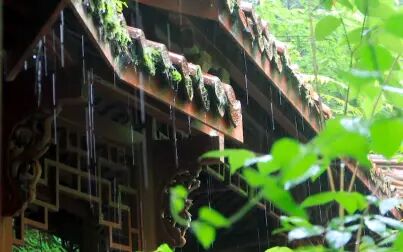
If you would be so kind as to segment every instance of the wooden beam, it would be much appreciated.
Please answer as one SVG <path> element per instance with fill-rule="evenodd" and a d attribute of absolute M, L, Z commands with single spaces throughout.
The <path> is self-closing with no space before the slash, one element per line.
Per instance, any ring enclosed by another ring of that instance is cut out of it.
<path fill-rule="evenodd" d="M 134 1 L 146 5 L 174 12 L 178 12 L 187 15 L 195 16 L 212 20 L 218 20 L 218 8 L 216 5 L 215 1 L 199 0 L 140 0 L 132 0 Z"/>
<path fill-rule="evenodd" d="M 163 89 L 159 79 L 146 75 L 139 71 L 133 68 L 128 68 L 121 70 L 115 63 L 109 44 L 105 43 L 98 39 L 98 31 L 90 16 L 86 14 L 81 3 L 73 1 L 71 1 L 71 6 L 74 12 L 81 22 L 93 43 L 100 52 L 105 61 L 114 69 L 120 79 L 130 86 L 143 91 L 150 96 L 159 100 L 170 106 L 174 107 L 178 110 L 206 124 L 237 142 L 243 142 L 243 129 L 242 120 L 237 127 L 233 128 L 228 121 L 223 118 L 218 117 L 210 113 L 203 112 L 193 103 L 184 102 L 177 99 L 175 99 L 175 94 L 172 89 L 169 88 Z"/>
<path fill-rule="evenodd" d="M 40 29 L 34 38 L 28 45 L 27 47 L 23 49 L 23 53 L 13 62 L 9 62 L 10 66 L 10 70 L 7 75 L 6 78 L 7 81 L 13 81 L 18 74 L 21 70 L 23 66 L 26 59 L 32 54 L 33 50 L 43 36 L 48 33 L 52 27 L 59 16 L 61 11 L 67 6 L 68 2 L 67 0 L 61 0 L 51 14 L 47 20 Z M 17 32 L 25 32 L 23 31 L 14 31 Z"/>
<path fill-rule="evenodd" d="M 138 108 L 141 106 L 139 98 L 132 94 L 130 94 L 125 91 L 113 86 L 113 84 L 97 76 L 94 76 L 95 84 L 100 86 L 102 88 L 96 92 L 101 94 L 107 92 L 109 97 L 118 99 L 119 100 L 125 100 L 130 99 L 130 104 L 134 105 Z M 172 123 L 169 113 L 166 113 L 156 106 L 146 101 L 144 101 L 146 113 L 155 118 L 160 122 L 168 124 Z M 206 134 L 210 136 L 215 136 L 222 135 L 222 133 L 217 131 L 208 125 L 198 120 L 195 120 L 190 123 L 190 127 L 195 130 L 202 133 Z M 185 131 L 189 129 L 189 122 L 181 120 L 178 115 L 176 122 L 176 128 Z"/>

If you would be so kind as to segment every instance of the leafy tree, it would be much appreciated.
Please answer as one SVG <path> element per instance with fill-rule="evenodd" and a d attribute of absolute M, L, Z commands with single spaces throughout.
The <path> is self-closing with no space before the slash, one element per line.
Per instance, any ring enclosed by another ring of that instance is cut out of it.
<path fill-rule="evenodd" d="M 341 170 L 345 159 L 352 159 L 356 161 L 356 169 L 368 169 L 371 165 L 368 159 L 368 154 L 374 152 L 390 158 L 396 155 L 401 155 L 403 138 L 403 119 L 401 115 L 403 104 L 402 72 L 400 68 L 403 37 L 401 26 L 403 19 L 402 9 L 394 1 L 368 0 L 323 0 L 319 2 L 299 0 L 287 7 L 278 1 L 264 1 L 259 10 L 261 14 L 272 19 L 272 30 L 291 36 L 287 29 L 293 29 L 301 38 L 305 36 L 307 41 L 303 47 L 291 45 L 291 53 L 304 70 L 312 74 L 312 82 L 324 95 L 334 96 L 340 101 L 339 116 L 328 121 L 319 134 L 308 143 L 302 144 L 293 139 L 285 138 L 275 142 L 269 154 L 260 157 L 248 150 L 232 149 L 208 152 L 201 158 L 215 158 L 224 157 L 228 160 L 231 174 L 240 171 L 250 186 L 258 191 L 257 195 L 232 216 L 224 216 L 215 210 L 207 207 L 199 208 L 199 218 L 190 223 L 191 229 L 203 247 L 207 248 L 214 242 L 217 229 L 227 228 L 244 216 L 261 199 L 269 201 L 287 215 L 281 217 L 281 228 L 274 232 L 286 232 L 290 241 L 304 239 L 316 236 L 323 237 L 326 242 L 320 246 L 296 248 L 295 251 L 402 251 L 403 247 L 403 224 L 399 221 L 385 216 L 390 210 L 403 203 L 402 199 L 394 198 L 381 200 L 371 195 L 366 196 L 349 188 L 336 188 L 329 164 L 336 159 L 341 160 Z M 308 180 L 314 181 L 324 173 L 327 174 L 331 190 L 312 195 L 298 203 L 289 190 Z M 334 203 L 340 206 L 339 216 L 329 220 L 325 225 L 316 225 L 311 223 L 312 216 L 308 215 L 307 208 Z M 171 189 L 171 211 L 178 224 L 188 225 L 187 221 L 180 216 L 187 193 L 186 189 L 179 185 Z M 331 89 L 329 84 L 333 81 L 343 83 L 344 87 Z M 294 251 L 285 247 L 274 247 L 266 251 Z M 329 76 L 330 80 L 325 85 L 320 83 L 321 75 Z M 364 228 L 372 231 L 370 235 L 364 235 Z M 360 113 L 353 113 L 355 107 Z M 376 213 L 369 209 L 378 209 Z"/>

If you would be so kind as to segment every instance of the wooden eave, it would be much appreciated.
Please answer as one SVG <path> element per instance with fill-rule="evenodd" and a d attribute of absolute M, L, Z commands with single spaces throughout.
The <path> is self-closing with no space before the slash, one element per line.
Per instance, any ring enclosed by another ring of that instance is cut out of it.
<path fill-rule="evenodd" d="M 254 43 L 250 36 L 254 34 L 251 30 L 253 27 L 246 28 L 250 32 L 245 32 L 245 27 L 246 23 L 242 24 L 246 16 L 251 17 L 252 25 L 259 29 L 265 37 L 269 33 L 266 22 L 261 22 L 254 12 L 253 8 L 246 6 L 239 6 L 239 11 L 236 10 L 237 13 L 230 13 L 224 1 L 215 2 L 198 0 L 194 1 L 158 0 L 139 0 L 138 2 L 146 5 L 166 10 L 183 14 L 211 20 L 218 22 L 221 28 L 228 33 L 232 37 L 234 42 L 240 47 L 254 64 L 266 77 L 266 79 L 274 84 L 292 105 L 295 109 L 313 129 L 316 133 L 320 130 L 321 114 L 323 109 L 328 111 L 327 107 L 318 100 L 316 93 L 312 93 L 313 99 L 315 103 L 311 109 L 308 104 L 303 100 L 298 89 L 305 88 L 303 83 L 299 83 L 300 86 L 293 84 L 283 71 L 278 71 L 262 51 L 254 49 Z M 239 18 L 238 22 L 234 22 L 233 18 Z M 306 92 L 312 92 L 310 89 Z"/>
<path fill-rule="evenodd" d="M 99 39 L 97 28 L 92 19 L 85 11 L 81 3 L 75 1 L 71 1 L 71 6 L 74 12 L 84 27 L 89 37 L 93 44 L 100 53 L 102 57 L 107 63 L 117 74 L 118 78 L 130 86 L 143 91 L 148 95 L 159 100 L 177 110 L 195 119 L 208 127 L 197 124 L 198 129 L 204 132 L 210 132 L 210 134 L 221 134 L 237 142 L 243 143 L 243 131 L 242 118 L 238 124 L 235 128 L 225 117 L 220 117 L 211 112 L 205 112 L 196 105 L 195 102 L 186 102 L 176 98 L 173 90 L 169 88 L 161 89 L 160 79 L 148 75 L 138 70 L 133 67 L 129 67 L 122 69 L 116 64 L 109 44 L 104 42 Z M 213 132 L 211 128 L 219 132 Z M 210 78 L 207 74 L 205 77 Z M 137 28 L 129 28 L 133 30 Z"/>

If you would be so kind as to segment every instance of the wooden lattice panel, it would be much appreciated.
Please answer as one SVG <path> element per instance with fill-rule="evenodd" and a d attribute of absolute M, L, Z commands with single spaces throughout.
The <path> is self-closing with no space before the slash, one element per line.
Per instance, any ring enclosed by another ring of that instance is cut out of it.
<path fill-rule="evenodd" d="M 14 245 L 24 245 L 24 229 L 26 225 L 43 230 L 47 230 L 49 222 L 48 217 L 48 211 L 57 212 L 60 208 L 60 193 L 77 200 L 86 201 L 97 210 L 98 224 L 104 226 L 108 231 L 109 246 L 112 250 L 127 251 L 136 251 L 141 249 L 139 200 L 137 191 L 133 186 L 135 180 L 127 176 L 129 171 L 129 161 L 132 157 L 128 155 L 127 148 L 114 144 L 103 142 L 96 143 L 99 154 L 95 171 L 87 171 L 87 153 L 82 142 L 85 136 L 78 131 L 65 127 L 60 127 L 58 140 L 58 144 L 52 146 L 46 156 L 42 161 L 42 176 L 37 186 L 38 197 L 30 206 L 42 210 L 43 216 L 40 220 L 32 219 L 23 213 L 15 219 L 14 226 L 15 232 Z M 119 181 L 115 177 L 114 181 L 106 178 L 111 177 L 111 173 L 120 174 Z"/>

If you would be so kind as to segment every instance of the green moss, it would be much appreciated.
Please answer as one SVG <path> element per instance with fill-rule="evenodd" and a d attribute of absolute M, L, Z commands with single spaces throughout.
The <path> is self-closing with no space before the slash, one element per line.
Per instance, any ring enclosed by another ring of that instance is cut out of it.
<path fill-rule="evenodd" d="M 191 80 L 190 76 L 184 76 L 183 80 L 183 84 L 184 84 L 187 97 L 189 101 L 192 101 L 194 95 L 192 83 L 192 78 Z"/>
<path fill-rule="evenodd" d="M 234 14 L 238 9 L 239 8 L 237 0 L 226 0 L 227 7 L 231 14 Z"/>
<path fill-rule="evenodd" d="M 143 53 L 143 55 L 142 60 L 143 58 L 142 64 L 141 64 L 145 71 L 147 71 L 151 76 L 155 76 L 156 72 L 155 58 L 154 60 L 155 54 L 154 49 L 150 48 L 144 48 Z"/>
<path fill-rule="evenodd" d="M 114 56 L 119 58 L 123 57 L 125 62 L 127 61 L 134 62 L 133 54 L 131 50 L 132 41 L 126 27 L 122 13 L 124 7 L 127 7 L 126 2 L 122 0 L 90 0 L 88 6 L 85 6 L 87 10 L 92 16 L 95 22 L 99 25 L 100 29 L 100 35 L 102 39 L 108 41 L 111 45 Z"/>
<path fill-rule="evenodd" d="M 193 87 L 196 92 L 197 101 L 202 107 L 206 112 L 210 111 L 210 102 L 208 92 L 204 84 L 203 76 L 201 68 L 198 64 L 196 67 L 196 73 L 192 76 L 191 77 Z"/>
<path fill-rule="evenodd" d="M 177 70 L 176 69 L 176 68 L 172 66 L 171 70 L 170 71 L 170 78 L 173 82 L 177 83 L 181 82 L 182 78 L 182 77 L 181 73 Z"/>

